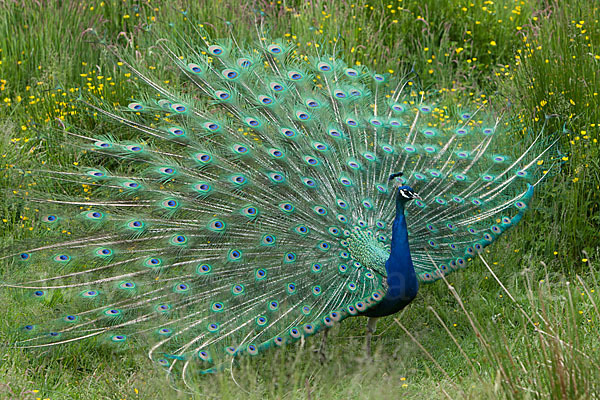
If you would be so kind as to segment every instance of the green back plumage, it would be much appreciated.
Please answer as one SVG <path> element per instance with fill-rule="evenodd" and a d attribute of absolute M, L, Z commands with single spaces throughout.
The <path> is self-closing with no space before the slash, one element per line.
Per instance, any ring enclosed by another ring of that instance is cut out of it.
<path fill-rule="evenodd" d="M 21 328 L 20 346 L 41 347 L 90 338 L 115 346 L 145 345 L 151 360 L 188 379 L 190 374 L 218 371 L 239 354 L 255 354 L 311 335 L 380 302 L 386 291 L 385 261 L 390 241 L 390 228 L 395 208 L 395 184 L 408 183 L 423 196 L 406 209 L 413 262 L 420 281 L 433 281 L 459 268 L 521 218 L 536 185 L 552 162 L 552 145 L 542 133 L 527 138 L 519 154 L 507 145 L 522 134 L 515 133 L 488 107 L 471 110 L 426 102 L 411 75 L 398 80 L 360 67 L 350 67 L 334 55 L 318 52 L 309 57 L 294 56 L 291 44 L 263 37 L 249 47 L 234 40 L 210 41 L 201 30 L 195 37 L 168 36 L 158 41 L 151 64 L 178 71 L 179 83 L 169 82 L 122 54 L 120 63 L 143 84 L 130 105 L 114 107 L 98 99 L 81 100 L 109 123 L 109 134 L 67 129 L 74 150 L 96 153 L 99 164 L 76 169 L 52 167 L 31 173 L 37 179 L 57 179 L 67 187 L 86 187 L 82 196 L 30 192 L 28 200 L 41 210 L 35 226 L 54 233 L 41 237 L 39 245 L 24 247 L 3 256 L 12 268 L 31 271 L 32 276 L 4 286 L 21 289 L 27 299 L 60 311 Z M 122 165 L 117 169 L 101 167 L 110 159 Z M 388 181 L 390 175 L 400 170 L 404 177 Z"/>

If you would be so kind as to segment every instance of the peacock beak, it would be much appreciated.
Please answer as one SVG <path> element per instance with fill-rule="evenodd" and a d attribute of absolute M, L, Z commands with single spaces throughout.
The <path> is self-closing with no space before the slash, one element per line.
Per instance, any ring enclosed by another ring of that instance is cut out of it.
<path fill-rule="evenodd" d="M 420 199 L 420 200 L 422 199 L 420 195 L 418 193 L 414 192 L 413 191 L 412 195 L 414 199 Z"/>

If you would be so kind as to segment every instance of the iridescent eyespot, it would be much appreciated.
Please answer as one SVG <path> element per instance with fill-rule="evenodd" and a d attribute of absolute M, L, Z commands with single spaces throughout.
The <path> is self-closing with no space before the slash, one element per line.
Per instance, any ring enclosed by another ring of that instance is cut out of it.
<path fill-rule="evenodd" d="M 305 101 L 306 106 L 310 108 L 316 108 L 320 106 L 320 105 L 317 101 L 312 99 L 309 99 Z"/>
<path fill-rule="evenodd" d="M 526 208 L 527 206 L 527 204 L 522 201 L 518 201 L 514 203 L 516 208 L 520 209 L 521 210 Z"/>
<path fill-rule="evenodd" d="M 175 174 L 176 170 L 175 168 L 171 167 L 162 167 L 158 170 L 161 174 L 165 175 L 170 176 Z"/>
<path fill-rule="evenodd" d="M 296 254 L 292 252 L 287 252 L 284 257 L 284 261 L 289 263 L 290 262 L 295 262 L 297 257 L 296 258 Z"/>
<path fill-rule="evenodd" d="M 211 265 L 207 264 L 201 264 L 196 267 L 196 273 L 199 275 L 206 275 L 210 273 L 212 269 Z"/>
<path fill-rule="evenodd" d="M 233 175 L 231 178 L 231 182 L 235 184 L 236 185 L 240 185 L 240 186 L 248 182 L 245 176 L 240 174 L 238 175 Z"/>
<path fill-rule="evenodd" d="M 403 126 L 404 125 L 402 121 L 394 118 L 388 120 L 388 124 L 393 128 L 399 128 Z"/>
<path fill-rule="evenodd" d="M 93 144 L 97 147 L 104 149 L 112 148 L 113 146 L 112 144 L 107 142 L 101 141 L 97 141 Z"/>
<path fill-rule="evenodd" d="M 330 246 L 330 244 L 326 242 L 323 242 L 319 243 L 319 248 L 324 251 L 329 250 Z"/>
<path fill-rule="evenodd" d="M 360 163 L 357 162 L 353 160 L 351 160 L 347 162 L 347 164 L 350 168 L 355 169 L 360 169 L 361 167 Z"/>
<path fill-rule="evenodd" d="M 88 172 L 87 170 L 87 175 L 94 177 L 101 178 L 105 177 L 107 175 L 103 172 L 98 170 L 89 170 Z"/>
<path fill-rule="evenodd" d="M 335 138 L 341 138 L 343 136 L 341 132 L 339 130 L 335 129 L 329 129 L 328 132 L 329 135 Z"/>
<path fill-rule="evenodd" d="M 309 233 L 309 229 L 307 226 L 303 225 L 298 225 L 295 229 L 296 232 L 302 235 L 305 235 Z"/>
<path fill-rule="evenodd" d="M 224 54 L 224 48 L 218 45 L 212 45 L 208 47 L 208 52 L 212 54 L 212 55 L 219 56 Z"/>
<path fill-rule="evenodd" d="M 221 100 L 226 100 L 230 98 L 231 96 L 229 92 L 222 90 L 218 90 L 216 91 L 215 92 L 215 97 Z"/>
<path fill-rule="evenodd" d="M 313 206 L 313 211 L 319 215 L 323 216 L 327 215 L 327 210 L 325 207 L 321 206 L 315 206 L 314 208 Z"/>
<path fill-rule="evenodd" d="M 42 218 L 42 221 L 48 223 L 53 223 L 57 221 L 58 221 L 58 217 L 56 215 L 50 214 L 51 215 L 47 215 Z"/>
<path fill-rule="evenodd" d="M 374 73 L 373 78 L 376 82 L 383 82 L 385 79 L 383 75 L 379 74 L 375 74 Z"/>
<path fill-rule="evenodd" d="M 239 75 L 237 71 L 233 69 L 226 69 L 222 71 L 222 76 L 230 80 L 235 80 Z"/>
<path fill-rule="evenodd" d="M 289 71 L 287 74 L 288 78 L 294 81 L 297 81 L 302 79 L 303 77 L 302 73 L 301 73 L 298 71 Z"/>
<path fill-rule="evenodd" d="M 192 186 L 194 190 L 201 194 L 205 195 L 211 192 L 212 188 L 210 184 L 205 182 L 199 182 L 201 183 L 197 183 Z"/>
<path fill-rule="evenodd" d="M 267 234 L 262 237 L 261 242 L 264 245 L 270 246 L 275 244 L 276 242 L 275 236 Z"/>
<path fill-rule="evenodd" d="M 248 68 L 253 65 L 253 61 L 247 58 L 239 58 L 237 61 L 237 65 L 242 68 Z"/>
<path fill-rule="evenodd" d="M 101 257 L 108 257 L 113 255 L 113 253 L 112 249 L 108 248 L 99 248 L 95 250 L 95 255 Z"/>
<path fill-rule="evenodd" d="M 269 149 L 269 154 L 270 154 L 274 157 L 278 159 L 283 158 L 284 156 L 284 154 L 281 150 L 273 148 L 271 149 Z"/>
<path fill-rule="evenodd" d="M 132 220 L 134 221 L 130 221 L 127 223 L 127 227 L 133 229 L 140 229 L 144 228 L 144 223 L 138 220 Z"/>
<path fill-rule="evenodd" d="M 136 287 L 135 283 L 131 282 L 123 282 L 119 284 L 119 288 L 122 289 L 126 290 L 133 289 Z"/>
<path fill-rule="evenodd" d="M 283 91 L 285 87 L 281 84 L 276 82 L 271 82 L 270 85 L 271 90 L 275 92 L 278 92 Z"/>
<path fill-rule="evenodd" d="M 286 128 L 282 128 L 280 131 L 283 135 L 289 138 L 294 138 L 297 134 L 294 130 Z"/>
<path fill-rule="evenodd" d="M 302 111 L 298 111 L 296 112 L 296 116 L 299 120 L 304 121 L 306 121 L 310 119 L 310 115 L 306 112 Z"/>
<path fill-rule="evenodd" d="M 200 74 L 203 72 L 201 67 L 197 64 L 193 63 L 189 63 L 188 66 L 189 70 L 194 73 L 196 74 Z"/>
<path fill-rule="evenodd" d="M 242 253 L 241 251 L 236 249 L 233 249 L 229 251 L 228 256 L 229 260 L 233 261 L 237 261 L 241 259 L 242 257 Z"/>
<path fill-rule="evenodd" d="M 245 123 L 250 127 L 255 128 L 259 127 L 261 125 L 260 121 L 252 117 L 246 117 L 245 119 Z"/>
<path fill-rule="evenodd" d="M 267 49 L 271 54 L 277 55 L 282 54 L 283 50 L 281 46 L 276 44 L 272 44 L 268 46 Z"/>
<path fill-rule="evenodd" d="M 217 231 L 221 231 L 225 229 L 226 225 L 224 221 L 217 219 L 213 219 L 215 220 L 210 221 L 208 225 L 208 227 L 210 230 Z"/>
<path fill-rule="evenodd" d="M 358 76 L 358 72 L 355 69 L 349 68 L 345 70 L 345 74 L 349 77 L 353 78 Z"/>
<path fill-rule="evenodd" d="M 273 98 L 266 96 L 262 95 L 258 97 L 260 103 L 265 105 L 269 105 L 273 104 L 274 101 Z"/>
<path fill-rule="evenodd" d="M 95 211 L 91 211 L 85 214 L 85 216 L 89 219 L 95 220 L 99 220 L 103 218 L 104 216 L 105 215 L 101 212 Z"/>
<path fill-rule="evenodd" d="M 163 201 L 162 202 L 161 204 L 164 208 L 169 209 L 176 209 L 179 205 L 178 201 L 173 199 L 168 199 Z"/>
<path fill-rule="evenodd" d="M 353 183 L 351 179 L 347 177 L 341 177 L 339 180 L 342 185 L 348 187 L 353 185 Z"/>
<path fill-rule="evenodd" d="M 145 108 L 143 104 L 135 102 L 128 104 L 128 108 L 135 111 L 143 111 L 144 109 Z"/>
<path fill-rule="evenodd" d="M 314 148 L 319 151 L 325 151 L 329 150 L 329 148 L 326 144 L 319 142 L 314 142 L 313 145 Z"/>
<path fill-rule="evenodd" d="M 235 144 L 233 147 L 233 151 L 236 153 L 241 155 L 244 154 L 248 153 L 249 151 L 248 147 L 239 144 Z"/>
<path fill-rule="evenodd" d="M 286 289 L 288 294 L 292 294 L 296 292 L 296 285 L 293 283 L 288 283 Z"/>
<path fill-rule="evenodd" d="M 167 312 L 171 310 L 171 306 L 167 304 L 160 304 L 155 307 L 155 310 L 162 313 Z"/>
<path fill-rule="evenodd" d="M 391 109 L 396 112 L 401 113 L 405 111 L 405 110 L 404 106 L 398 103 L 391 105 Z"/>
<path fill-rule="evenodd" d="M 144 266 L 151 268 L 153 268 L 160 267 L 162 264 L 162 260 L 158 258 L 154 257 L 150 257 L 144 261 Z"/>
<path fill-rule="evenodd" d="M 333 91 L 334 98 L 335 97 L 339 99 L 345 99 L 347 96 L 347 94 L 343 91 L 339 89 L 337 89 Z"/>
<path fill-rule="evenodd" d="M 304 159 L 307 164 L 311 166 L 314 166 L 319 165 L 319 161 L 315 157 L 309 156 L 305 156 Z"/>
<path fill-rule="evenodd" d="M 138 145 L 127 145 L 126 148 L 128 150 L 135 153 L 140 152 L 143 150 L 142 146 Z"/>
<path fill-rule="evenodd" d="M 253 218 L 257 216 L 259 212 L 257 208 L 254 206 L 250 205 L 248 206 L 247 206 L 241 210 L 242 215 L 243 215 L 249 218 Z"/>
<path fill-rule="evenodd" d="M 190 288 L 187 284 L 183 283 L 178 283 L 180 284 L 176 284 L 173 288 L 173 291 L 176 293 L 185 293 L 189 291 L 190 289 Z"/>
<path fill-rule="evenodd" d="M 370 124 L 376 127 L 380 127 L 383 126 L 383 122 L 379 119 L 374 117 L 372 118 L 370 118 L 369 121 Z"/>
<path fill-rule="evenodd" d="M 183 235 L 176 235 L 172 237 L 170 243 L 176 245 L 183 245 L 187 243 L 188 241 L 187 237 Z"/>
<path fill-rule="evenodd" d="M 168 328 L 162 328 L 158 330 L 158 334 L 163 336 L 167 336 L 171 334 L 172 332 L 172 330 Z"/>
<path fill-rule="evenodd" d="M 170 127 L 172 128 L 168 128 L 168 131 L 175 136 L 179 137 L 185 135 L 185 130 L 181 128 L 177 127 Z"/>
<path fill-rule="evenodd" d="M 384 152 L 389 153 L 391 153 L 390 154 L 394 152 L 394 148 L 392 146 L 388 145 L 382 145 L 381 148 Z"/>
<path fill-rule="evenodd" d="M 257 280 L 261 280 L 265 278 L 267 276 L 267 272 L 266 270 L 261 268 L 262 269 L 257 269 L 255 272 L 255 277 Z"/>
<path fill-rule="evenodd" d="M 238 295 L 243 293 L 244 291 L 244 286 L 239 284 L 234 284 L 232 288 L 232 292 L 234 295 Z"/>
<path fill-rule="evenodd" d="M 288 202 L 283 202 L 285 203 L 280 203 L 279 206 L 281 210 L 287 213 L 290 213 L 294 211 L 295 209 L 295 208 L 292 204 Z"/>
<path fill-rule="evenodd" d="M 323 72 L 328 72 L 332 70 L 332 66 L 328 63 L 324 62 L 319 62 L 317 66 L 317 69 Z"/>
<path fill-rule="evenodd" d="M 176 104 L 172 104 L 171 109 L 178 113 L 183 113 L 187 111 L 187 107 L 185 105 L 178 103 L 174 103 Z"/>

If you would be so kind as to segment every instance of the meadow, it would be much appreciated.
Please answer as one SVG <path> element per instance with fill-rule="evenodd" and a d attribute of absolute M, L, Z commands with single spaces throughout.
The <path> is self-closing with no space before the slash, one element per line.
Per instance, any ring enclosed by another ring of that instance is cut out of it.
<path fill-rule="evenodd" d="M 356 398 L 587 399 L 600 397 L 600 144 L 600 2 L 585 0 L 449 0 L 265 1 L 241 2 L 237 0 L 191 1 L 36 1 L 0 0 L 0 164 L 4 172 L 0 172 L 0 232 L 4 245 L 33 236 L 27 212 L 13 199 L 21 181 L 13 168 L 34 169 L 46 164 L 75 165 L 86 158 L 45 133 L 44 125 L 70 124 L 94 130 L 96 119 L 75 101 L 82 91 L 125 105 L 137 86 L 98 42 L 116 42 L 143 51 L 151 44 L 147 29 L 158 22 L 200 21 L 217 36 L 233 31 L 238 38 L 254 37 L 254 19 L 264 17 L 270 24 L 271 35 L 292 41 L 300 53 L 314 46 L 336 46 L 346 62 L 395 75 L 412 69 L 419 74 L 423 87 L 459 102 L 481 104 L 493 95 L 509 100 L 514 120 L 534 131 L 562 132 L 562 167 L 535 196 L 534 205 L 514 231 L 484 252 L 487 263 L 477 260 L 466 270 L 422 288 L 417 299 L 398 315 L 381 319 L 374 341 L 374 358 L 366 358 L 363 348 L 366 320 L 354 318 L 332 328 L 324 364 L 314 352 L 321 340 L 314 336 L 302 344 L 247 360 L 229 372 L 201 378 L 202 398 L 262 398 L 301 399 Z M 0 322 L 0 399 L 128 399 L 189 398 L 188 394 L 175 392 L 157 369 L 151 366 L 144 354 L 131 349 L 115 353 L 84 343 L 38 351 L 15 349 L 5 345 L 28 312 L 5 291 L 0 291 L 0 302 L 4 308 Z M 46 181 L 38 190 L 56 191 L 55 183 Z"/>

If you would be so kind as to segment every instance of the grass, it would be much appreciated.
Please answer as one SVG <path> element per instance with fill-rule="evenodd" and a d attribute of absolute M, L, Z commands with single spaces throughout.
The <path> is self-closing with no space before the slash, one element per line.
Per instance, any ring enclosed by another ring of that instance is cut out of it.
<path fill-rule="evenodd" d="M 61 120 L 92 129 L 102 129 L 71 101 L 79 91 L 88 91 L 112 101 L 125 101 L 135 89 L 97 40 L 117 41 L 144 49 L 148 42 L 144 28 L 158 20 L 177 21 L 186 16 L 202 22 L 218 36 L 233 28 L 239 38 L 248 35 L 253 18 L 263 13 L 270 18 L 272 35 L 292 39 L 301 51 L 312 46 L 336 44 L 347 61 L 398 74 L 410 67 L 419 73 L 424 86 L 470 101 L 497 92 L 511 101 L 516 118 L 534 129 L 541 129 L 548 115 L 548 130 L 566 130 L 564 167 L 537 196 L 535 206 L 508 238 L 496 243 L 485 257 L 498 279 L 480 260 L 467 270 L 422 289 L 416 301 L 400 314 L 380 321 L 373 363 L 363 357 L 364 320 L 352 319 L 333 329 L 324 366 L 312 352 L 320 340 L 313 338 L 301 345 L 245 362 L 231 372 L 207 377 L 200 382 L 208 397 L 289 398 L 597 398 L 600 389 L 595 378 L 600 360 L 598 268 L 600 215 L 599 123 L 600 13 L 598 3 L 582 0 L 555 1 L 463 1 L 457 0 L 324 2 L 258 1 L 241 5 L 238 1 L 198 2 L 20 2 L 3 0 L 0 6 L 0 152 L 4 165 L 72 164 L 82 158 L 44 135 L 38 127 Z M 188 398 L 171 389 L 162 374 L 150 367 L 143 356 L 129 349 L 115 354 L 84 343 L 44 352 L 7 350 L 0 361 L 0 398 L 99 399 Z M 34 235 L 7 194 L 1 208 L 3 222 L 0 227 L 5 242 Z M 10 336 L 11 328 L 26 311 L 11 301 L 10 293 L 1 293 L 5 316 L 0 323 L 2 342 Z M 8 192 L 19 184 L 13 175 L 0 176 L 0 184 Z M 50 182 L 41 190 L 56 191 Z M 36 158 L 29 150 L 36 145 Z"/>

